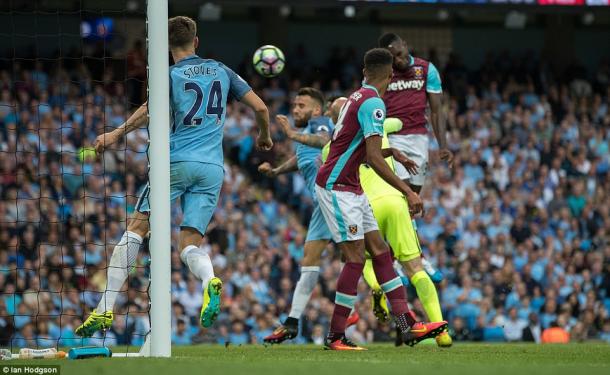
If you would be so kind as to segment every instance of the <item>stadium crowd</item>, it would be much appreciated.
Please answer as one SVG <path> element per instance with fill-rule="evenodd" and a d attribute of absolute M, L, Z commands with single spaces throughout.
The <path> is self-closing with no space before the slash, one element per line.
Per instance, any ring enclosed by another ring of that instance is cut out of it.
<path fill-rule="evenodd" d="M 432 141 L 430 174 L 423 192 L 428 213 L 417 221 L 424 255 L 445 275 L 438 287 L 443 311 L 455 340 L 499 341 L 598 340 L 610 341 L 610 67 L 603 61 L 595 72 L 588 72 L 576 63 L 560 76 L 534 56 L 489 55 L 480 70 L 468 70 L 454 54 L 442 65 L 431 51 L 429 58 L 442 70 L 450 147 L 457 157 L 451 169 L 439 161 Z M 120 126 L 140 97 L 142 82 L 121 80 L 112 68 L 93 75 L 83 64 L 62 68 L 39 63 L 0 70 L 0 346 L 26 347 L 106 343 L 141 345 L 149 328 L 148 267 L 150 258 L 147 245 L 142 248 L 137 267 L 131 270 L 128 291 L 119 296 L 113 328 L 103 338 L 79 339 L 72 331 L 97 303 L 105 284 L 105 268 L 112 249 L 118 241 L 147 176 L 147 131 L 143 128 L 98 159 L 90 146 L 104 128 Z M 172 340 L 176 345 L 206 342 L 240 344 L 261 342 L 287 315 L 298 274 L 312 198 L 298 173 L 269 180 L 255 170 L 262 161 L 280 162 L 293 152 L 293 146 L 273 124 L 275 147 L 271 153 L 258 153 L 253 147 L 255 134 L 253 117 L 239 102 L 228 105 L 225 127 L 225 182 L 219 206 L 203 243 L 225 285 L 222 315 L 209 331 L 198 326 L 202 288 L 184 266 L 175 247 L 172 251 Z M 334 50 L 323 70 L 311 63 L 304 48 L 289 56 L 291 70 L 280 79 L 263 80 L 252 73 L 249 63 L 242 64 L 238 70 L 266 100 L 272 114 L 289 112 L 290 100 L 302 84 L 318 86 L 330 96 L 348 93 L 360 84 L 360 58 L 351 50 Z M 332 243 L 323 262 L 320 281 L 307 308 L 297 342 L 322 343 L 333 308 L 335 281 L 342 265 Z M 361 282 L 357 307 L 361 321 L 347 332 L 358 343 L 392 340 L 393 328 L 376 322 L 370 308 L 370 293 Z M 172 243 L 176 245 L 181 214 L 177 205 L 172 213 Z M 126 60 L 132 76 L 143 78 L 133 58 Z M 419 316 L 425 318 L 412 288 L 408 293 Z"/>

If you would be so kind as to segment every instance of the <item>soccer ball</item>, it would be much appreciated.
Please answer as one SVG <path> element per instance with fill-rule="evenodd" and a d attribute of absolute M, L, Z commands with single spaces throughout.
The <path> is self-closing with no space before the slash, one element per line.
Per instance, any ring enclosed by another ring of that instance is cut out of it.
<path fill-rule="evenodd" d="M 283 71 L 285 64 L 285 58 L 283 52 L 278 48 L 272 45 L 264 45 L 256 50 L 253 57 L 253 64 L 256 71 L 261 75 L 268 78 L 274 77 L 278 75 Z"/>

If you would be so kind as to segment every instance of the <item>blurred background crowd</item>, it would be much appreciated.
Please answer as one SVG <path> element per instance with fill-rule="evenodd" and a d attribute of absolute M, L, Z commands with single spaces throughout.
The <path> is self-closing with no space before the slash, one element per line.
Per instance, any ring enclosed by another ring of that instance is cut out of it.
<path fill-rule="evenodd" d="M 570 341 L 610 340 L 610 66 L 605 60 L 593 72 L 576 63 L 560 73 L 532 53 L 517 55 L 490 52 L 480 69 L 468 69 L 454 53 L 444 65 L 437 61 L 434 50 L 416 54 L 434 62 L 442 73 L 449 145 L 456 157 L 452 169 L 438 160 L 435 141 L 430 151 L 431 170 L 422 193 L 428 210 L 425 217 L 417 219 L 423 253 L 445 277 L 437 286 L 444 313 L 456 341 L 541 341 L 545 331 L 569 335 Z M 79 61 L 15 63 L 0 74 L 0 346 L 26 347 L 88 344 L 141 345 L 149 329 L 148 266 L 150 259 L 147 242 L 142 247 L 137 266 L 130 273 L 128 288 L 118 298 L 114 326 L 104 335 L 81 341 L 72 332 L 96 305 L 105 286 L 105 270 L 113 247 L 119 240 L 147 177 L 147 129 L 140 129 L 98 158 L 91 146 L 99 133 L 120 125 L 143 99 L 146 73 L 141 43 L 127 54 L 125 81 L 110 67 L 93 71 Z M 209 331 L 198 327 L 202 288 L 181 262 L 177 249 L 172 247 L 172 340 L 176 345 L 207 342 L 239 344 L 259 343 L 287 316 L 299 271 L 307 225 L 312 209 L 312 198 L 299 174 L 283 175 L 273 181 L 258 174 L 255 168 L 266 160 L 276 165 L 294 152 L 294 145 L 272 124 L 275 146 L 271 153 L 258 153 L 253 147 L 256 130 L 252 114 L 237 102 L 228 106 L 225 127 L 225 182 L 218 207 L 203 244 L 212 257 L 216 273 L 225 283 L 222 315 Z M 254 75 L 247 59 L 236 69 L 267 102 L 272 115 L 289 113 L 291 100 L 300 86 L 320 87 L 328 96 L 348 94 L 360 85 L 361 58 L 351 49 L 334 49 L 323 67 L 310 62 L 304 46 L 288 53 L 288 71 L 278 79 L 264 80 Z M 319 282 L 301 324 L 301 334 L 295 342 L 322 343 L 332 313 L 335 285 L 341 266 L 337 250 L 329 243 Z M 356 342 L 391 341 L 394 329 L 377 323 L 371 311 L 370 293 L 362 281 L 357 306 L 362 320 L 347 332 Z M 172 244 L 177 244 L 181 213 L 174 205 Z M 408 294 L 419 317 L 426 319 L 413 289 Z"/>

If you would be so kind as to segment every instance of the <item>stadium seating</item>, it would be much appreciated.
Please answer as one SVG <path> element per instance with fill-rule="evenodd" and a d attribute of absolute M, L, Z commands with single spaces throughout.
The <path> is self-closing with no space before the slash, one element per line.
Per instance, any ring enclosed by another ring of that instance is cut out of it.
<path fill-rule="evenodd" d="M 425 254 L 445 276 L 438 289 L 447 318 L 464 317 L 469 328 L 475 329 L 479 318 L 485 325 L 483 340 L 504 341 L 502 325 L 511 306 L 522 310 L 521 318 L 531 313 L 565 320 L 568 332 L 578 320 L 584 323 L 586 339 L 599 339 L 610 312 L 610 204 L 608 200 L 610 160 L 610 91 L 601 74 L 589 73 L 592 96 L 579 97 L 568 81 L 547 80 L 553 75 L 515 58 L 497 70 L 470 70 L 451 59 L 443 70 L 450 147 L 457 154 L 453 170 L 439 162 L 434 141 L 431 152 L 431 172 L 423 192 L 429 214 L 418 222 Z M 120 125 L 128 110 L 121 82 L 103 87 L 83 73 L 80 89 L 65 93 L 33 86 L 20 87 L 20 105 L 15 105 L 10 75 L 0 72 L 0 148 L 1 152 L 0 255 L 0 345 L 48 345 L 48 340 L 60 340 L 60 345 L 74 345 L 73 329 L 95 305 L 98 292 L 103 289 L 107 253 L 121 236 L 126 216 L 133 211 L 138 192 L 146 181 L 145 130 L 134 133 L 120 148 L 105 152 L 103 164 L 92 157 L 89 149 L 102 124 Z M 262 161 L 277 161 L 292 153 L 292 147 L 274 124 L 272 128 L 276 144 L 273 152 L 267 155 L 253 150 L 253 118 L 237 103 L 230 104 L 225 129 L 226 179 L 221 202 L 206 239 L 216 270 L 226 283 L 224 308 L 215 327 L 206 331 L 197 326 L 197 309 L 188 305 L 188 274 L 174 248 L 172 255 L 173 336 L 177 344 L 209 342 L 260 342 L 288 314 L 312 200 L 299 175 L 288 175 L 273 181 L 259 175 L 255 169 Z M 129 279 L 130 292 L 120 296 L 117 321 L 105 339 L 112 344 L 140 344 L 148 328 L 147 253 L 143 253 Z M 320 326 L 325 330 L 332 310 L 333 288 L 341 264 L 337 254 L 330 251 L 322 266 L 320 283 L 305 314 L 301 342 L 313 341 Z M 389 339 L 373 318 L 367 289 L 361 285 L 357 307 L 364 323 L 347 333 L 361 339 Z M 273 112 L 286 113 L 296 84 L 288 71 L 285 80 L 258 87 Z M 329 82 L 342 93 L 359 84 L 358 76 L 339 71 Z M 39 70 L 53 88 L 67 71 Z M 171 219 L 175 229 L 181 218 L 177 206 Z M 359 65 L 358 61 L 344 61 L 344 66 Z M 312 84 L 330 90 L 317 79 Z M 88 343 L 102 342 L 97 336 Z M 472 279 L 465 289 L 465 278 Z"/>

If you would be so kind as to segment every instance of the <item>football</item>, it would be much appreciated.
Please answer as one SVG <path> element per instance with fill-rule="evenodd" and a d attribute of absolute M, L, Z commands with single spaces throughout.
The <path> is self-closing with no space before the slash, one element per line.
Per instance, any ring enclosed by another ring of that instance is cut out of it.
<path fill-rule="evenodd" d="M 280 74 L 283 70 L 285 66 L 285 58 L 283 52 L 278 48 L 272 45 L 264 45 L 256 50 L 253 56 L 253 65 L 256 71 L 261 75 L 268 78 L 274 77 Z"/>

